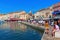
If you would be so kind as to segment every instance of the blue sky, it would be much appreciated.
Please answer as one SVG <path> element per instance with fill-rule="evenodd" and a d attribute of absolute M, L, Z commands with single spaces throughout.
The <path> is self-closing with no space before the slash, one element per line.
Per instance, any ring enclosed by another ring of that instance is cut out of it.
<path fill-rule="evenodd" d="M 60 3 L 60 0 L 0 0 L 0 14 L 6 14 L 10 12 L 14 12 L 23 11 L 23 10 L 27 12 L 27 13 L 31 10 L 33 13 L 41 9 L 46 8 L 53 5 L 54 4 L 58 3 L 59 1 Z"/>

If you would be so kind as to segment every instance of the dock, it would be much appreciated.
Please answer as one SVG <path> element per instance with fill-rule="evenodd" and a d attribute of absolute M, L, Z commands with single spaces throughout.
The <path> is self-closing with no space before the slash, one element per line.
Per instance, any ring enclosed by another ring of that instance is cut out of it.
<path fill-rule="evenodd" d="M 20 22 L 24 24 L 25 24 L 36 27 L 43 29 L 45 29 L 45 27 L 43 26 L 39 26 L 36 24 L 34 24 L 26 22 Z"/>
<path fill-rule="evenodd" d="M 36 28 L 40 30 L 43 30 L 44 31 L 43 36 L 42 36 L 41 40 L 60 40 L 60 38 L 58 38 L 52 37 L 51 30 L 52 32 L 52 27 L 50 26 L 49 30 L 49 34 L 45 34 L 44 28 L 45 30 L 45 27 L 43 26 L 38 26 L 37 24 L 33 24 L 26 22 L 20 22 L 22 23 L 30 26 Z M 59 34 L 59 36 L 60 36 L 60 35 Z"/>
<path fill-rule="evenodd" d="M 51 31 L 52 27 L 50 27 L 49 32 L 49 34 L 45 34 L 45 31 L 41 39 L 42 40 L 60 40 L 60 38 L 52 37 L 52 36 L 51 32 L 52 30 Z M 59 34 L 59 36 L 60 36 L 60 35 Z"/>
<path fill-rule="evenodd" d="M 29 26 L 35 29 L 37 29 L 37 30 L 42 32 L 43 33 L 44 33 L 45 27 L 44 26 L 40 26 L 36 24 L 34 24 L 27 22 L 19 22 L 21 23 Z"/>

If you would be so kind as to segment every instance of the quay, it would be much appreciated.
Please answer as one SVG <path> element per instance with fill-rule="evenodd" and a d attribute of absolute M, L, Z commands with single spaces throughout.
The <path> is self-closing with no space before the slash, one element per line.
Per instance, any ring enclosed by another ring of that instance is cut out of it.
<path fill-rule="evenodd" d="M 32 27 L 33 28 L 38 30 L 42 32 L 43 34 L 45 29 L 44 26 L 39 26 L 36 24 L 32 24 L 28 22 L 22 22 L 24 21 L 20 22 L 21 23 Z"/>
<path fill-rule="evenodd" d="M 50 25 L 49 34 L 45 34 L 45 33 L 44 29 L 45 30 L 44 26 L 38 26 L 37 24 L 33 24 L 26 22 L 20 22 L 22 23 L 30 26 L 38 29 L 43 31 L 44 32 L 42 37 L 41 40 L 60 40 L 60 38 L 52 37 L 51 33 L 52 29 L 52 27 Z M 59 33 L 60 33 L 60 32 L 59 31 Z"/>
<path fill-rule="evenodd" d="M 58 37 L 56 38 L 57 37 L 52 37 L 51 33 L 51 29 L 52 29 L 50 26 L 49 33 L 50 34 L 45 34 L 45 31 L 41 39 L 42 40 L 60 40 L 60 36 L 58 39 Z M 59 37 L 60 35 L 60 34 L 58 35 Z M 58 33 L 60 33 L 59 31 Z"/>

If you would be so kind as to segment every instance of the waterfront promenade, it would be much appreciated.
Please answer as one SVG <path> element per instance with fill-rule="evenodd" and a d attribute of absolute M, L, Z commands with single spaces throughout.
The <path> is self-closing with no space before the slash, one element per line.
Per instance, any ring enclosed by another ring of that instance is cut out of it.
<path fill-rule="evenodd" d="M 60 40 L 60 38 L 52 37 L 51 33 L 52 29 L 52 27 L 50 25 L 49 34 L 45 34 L 45 30 L 43 35 L 41 39 L 42 40 Z M 26 22 L 21 22 L 28 25 L 30 25 L 37 28 L 37 27 L 42 29 L 46 29 L 45 28 L 44 26 L 39 26 L 36 24 L 34 24 Z M 59 33 L 59 32 L 58 31 L 58 33 Z"/>
<path fill-rule="evenodd" d="M 21 23 L 31 26 L 35 27 L 36 28 L 45 29 L 45 27 L 44 26 L 40 26 L 40 25 L 35 23 L 35 24 L 27 22 L 23 22 L 23 20 Z"/>
<path fill-rule="evenodd" d="M 60 40 L 60 38 L 52 37 L 51 33 L 51 29 L 52 29 L 50 26 L 49 33 L 50 34 L 45 34 L 45 31 L 44 33 L 41 40 Z M 59 31 L 58 33 L 60 33 Z M 59 36 L 60 36 L 60 35 L 59 34 Z"/>
<path fill-rule="evenodd" d="M 51 34 L 51 30 L 52 28 L 50 26 L 49 33 L 50 34 L 45 34 L 45 31 L 41 39 L 42 40 L 54 40 L 54 39 Z"/>

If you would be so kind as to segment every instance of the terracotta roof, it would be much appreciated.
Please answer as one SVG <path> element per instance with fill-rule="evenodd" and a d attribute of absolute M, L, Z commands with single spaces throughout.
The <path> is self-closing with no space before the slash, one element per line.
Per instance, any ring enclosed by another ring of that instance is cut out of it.
<path fill-rule="evenodd" d="M 58 3 L 53 5 L 53 9 L 54 8 L 60 7 L 60 2 Z"/>
<path fill-rule="evenodd" d="M 39 12 L 45 10 L 49 10 L 51 8 L 45 8 L 38 11 Z"/>
<path fill-rule="evenodd" d="M 20 15 L 25 15 L 26 13 L 27 12 L 24 11 L 20 12 Z"/>
<path fill-rule="evenodd" d="M 0 16 L 4 16 L 4 14 L 0 14 Z"/>

